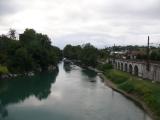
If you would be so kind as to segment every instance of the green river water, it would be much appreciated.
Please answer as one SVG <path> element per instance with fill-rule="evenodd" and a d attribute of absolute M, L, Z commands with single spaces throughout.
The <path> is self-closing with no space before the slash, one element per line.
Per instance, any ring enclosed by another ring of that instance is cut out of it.
<path fill-rule="evenodd" d="M 99 76 L 95 72 L 88 70 L 83 69 L 75 65 L 64 65 L 63 62 L 58 65 L 58 70 L 56 70 L 52 73 L 43 73 L 36 75 L 32 77 L 22 78 L 18 78 L 11 80 L 0 81 L 0 120 L 151 120 L 151 118 L 141 109 L 131 101 L 126 98 L 122 95 L 111 89 L 104 84 Z"/>

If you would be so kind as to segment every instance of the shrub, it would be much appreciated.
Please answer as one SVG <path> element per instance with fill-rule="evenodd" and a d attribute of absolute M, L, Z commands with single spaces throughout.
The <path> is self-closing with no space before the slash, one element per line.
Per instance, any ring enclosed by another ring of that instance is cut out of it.
<path fill-rule="evenodd" d="M 103 65 L 102 69 L 105 70 L 112 69 L 113 68 L 112 64 L 109 64 L 107 63 Z"/>
<path fill-rule="evenodd" d="M 104 64 L 98 65 L 98 69 L 99 69 L 103 71 L 110 70 L 113 68 L 112 64 L 109 64 L 108 63 Z"/>
<path fill-rule="evenodd" d="M 7 74 L 9 72 L 7 67 L 5 66 L 1 66 L 0 64 L 0 75 Z"/>

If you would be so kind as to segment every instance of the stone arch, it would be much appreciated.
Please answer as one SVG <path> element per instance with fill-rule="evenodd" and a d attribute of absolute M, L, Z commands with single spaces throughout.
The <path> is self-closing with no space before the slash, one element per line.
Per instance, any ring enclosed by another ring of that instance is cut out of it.
<path fill-rule="evenodd" d="M 121 69 L 123 72 L 123 63 L 121 63 Z"/>
<path fill-rule="evenodd" d="M 137 65 L 135 65 L 134 68 L 134 75 L 138 76 L 139 70 Z"/>
<path fill-rule="evenodd" d="M 125 70 L 127 73 L 128 70 L 128 66 L 126 62 L 125 64 Z"/>
<path fill-rule="evenodd" d="M 129 73 L 132 74 L 133 68 L 131 64 L 129 66 Z"/>
<path fill-rule="evenodd" d="M 118 66 L 118 63 L 116 61 L 115 63 L 115 67 L 117 70 Z"/>
<path fill-rule="evenodd" d="M 120 70 L 120 62 L 118 62 L 118 70 Z"/>

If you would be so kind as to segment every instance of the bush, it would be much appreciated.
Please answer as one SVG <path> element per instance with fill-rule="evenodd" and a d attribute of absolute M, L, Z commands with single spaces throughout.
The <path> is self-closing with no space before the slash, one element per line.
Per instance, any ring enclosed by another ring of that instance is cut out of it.
<path fill-rule="evenodd" d="M 0 75 L 7 74 L 9 72 L 7 67 L 5 66 L 1 66 L 0 64 Z"/>
<path fill-rule="evenodd" d="M 112 64 L 111 64 L 105 63 L 107 64 L 102 65 L 104 64 L 98 65 L 98 69 L 103 70 L 101 71 L 111 70 L 113 68 Z"/>

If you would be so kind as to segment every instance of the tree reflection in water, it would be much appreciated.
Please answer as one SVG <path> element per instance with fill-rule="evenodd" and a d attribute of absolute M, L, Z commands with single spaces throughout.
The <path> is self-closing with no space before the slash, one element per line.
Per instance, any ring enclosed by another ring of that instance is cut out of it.
<path fill-rule="evenodd" d="M 92 82 L 96 82 L 96 79 L 95 79 L 97 75 L 97 73 L 93 71 L 86 68 L 87 69 L 81 69 L 81 73 L 85 76 L 88 76 L 91 83 Z M 64 68 L 65 72 L 70 73 L 71 71 L 76 65 L 73 65 L 68 63 L 64 63 L 63 66 L 63 70 Z"/>
<path fill-rule="evenodd" d="M 31 96 L 35 96 L 38 100 L 46 99 L 49 95 L 51 91 L 50 91 L 52 83 L 54 83 L 56 79 L 56 77 L 58 73 L 58 68 L 52 72 L 47 72 L 36 75 L 32 77 L 28 77 L 18 78 L 10 80 L 0 81 L 0 113 L 1 117 L 0 118 L 3 117 L 3 118 L 8 116 L 8 112 L 6 108 L 6 106 L 10 104 L 17 103 L 24 101 L 26 99 Z"/>
<path fill-rule="evenodd" d="M 95 78 L 97 75 L 97 73 L 91 70 L 86 69 L 82 69 L 82 74 L 83 74 L 91 78 Z"/>
<path fill-rule="evenodd" d="M 91 70 L 87 69 L 82 69 L 82 71 L 81 71 L 83 75 L 88 76 L 90 82 L 96 82 L 96 79 L 97 73 Z"/>
<path fill-rule="evenodd" d="M 68 64 L 64 63 L 63 68 L 65 71 L 65 72 L 69 73 L 70 72 L 72 68 L 71 69 L 71 64 Z"/>

